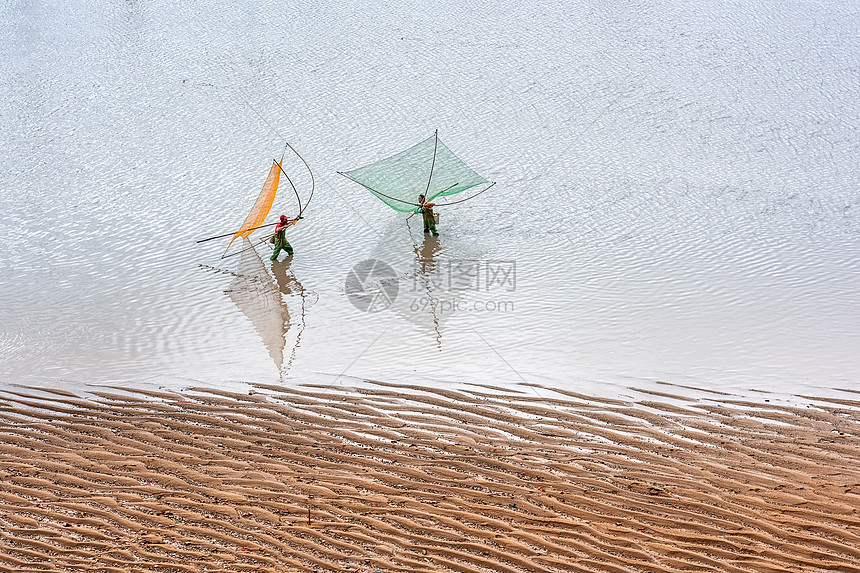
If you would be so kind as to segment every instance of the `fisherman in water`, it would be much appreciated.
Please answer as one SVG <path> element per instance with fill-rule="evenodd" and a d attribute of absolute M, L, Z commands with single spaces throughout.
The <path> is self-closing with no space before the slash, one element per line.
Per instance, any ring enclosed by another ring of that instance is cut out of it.
<path fill-rule="evenodd" d="M 289 256 L 293 256 L 293 248 L 287 240 L 285 234 L 285 229 L 290 225 L 295 224 L 296 220 L 290 221 L 286 215 L 280 215 L 280 222 L 276 225 L 274 234 L 272 238 L 272 242 L 274 246 L 273 254 L 270 258 L 271 261 L 276 261 L 281 251 L 285 249 Z"/>
<path fill-rule="evenodd" d="M 423 219 L 424 229 L 424 233 L 432 232 L 433 237 L 439 235 L 436 229 L 435 216 L 433 211 L 434 203 L 430 202 L 425 202 L 425 194 L 420 194 L 418 198 L 420 206 L 417 211 L 421 212 Z"/>

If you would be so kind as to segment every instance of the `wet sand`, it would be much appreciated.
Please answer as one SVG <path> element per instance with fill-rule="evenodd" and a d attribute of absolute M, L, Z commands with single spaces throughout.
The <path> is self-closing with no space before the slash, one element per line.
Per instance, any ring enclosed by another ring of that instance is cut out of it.
<path fill-rule="evenodd" d="M 570 394 L 480 387 L 451 391 L 370 382 L 366 388 L 262 387 L 248 394 L 199 389 L 178 392 L 99 389 L 83 395 L 6 386 L 0 400 L 0 571 L 203 572 L 372 571 L 524 571 L 665 572 L 688 571 L 772 572 L 860 571 L 860 400 L 814 400 L 807 407 L 747 402 L 713 392 L 707 400 L 678 397 L 671 386 L 651 400 L 622 401 Z"/>

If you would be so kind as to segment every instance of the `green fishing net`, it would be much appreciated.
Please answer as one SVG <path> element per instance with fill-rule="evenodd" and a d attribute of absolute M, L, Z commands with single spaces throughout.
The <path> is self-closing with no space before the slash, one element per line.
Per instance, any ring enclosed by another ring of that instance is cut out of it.
<path fill-rule="evenodd" d="M 456 194 L 488 181 L 470 168 L 447 148 L 435 135 L 401 152 L 371 164 L 346 172 L 342 174 L 362 185 L 384 202 L 397 211 L 406 212 L 414 210 L 420 194 L 425 194 L 428 201 L 436 197 Z"/>

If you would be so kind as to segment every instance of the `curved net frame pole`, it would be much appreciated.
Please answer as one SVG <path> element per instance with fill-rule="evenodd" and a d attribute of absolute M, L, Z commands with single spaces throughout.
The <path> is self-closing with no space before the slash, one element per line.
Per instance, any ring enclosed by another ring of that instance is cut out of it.
<path fill-rule="evenodd" d="M 477 193 L 469 197 L 459 200 L 451 202 L 443 203 L 436 203 L 435 206 L 445 206 L 463 202 L 478 196 L 479 195 L 488 190 L 496 184 L 496 182 L 492 182 L 490 185 Z"/>
<path fill-rule="evenodd" d="M 431 163 L 431 167 L 430 174 L 428 178 L 428 182 L 426 187 L 424 196 L 427 201 L 427 193 L 429 192 L 429 188 L 432 178 L 433 173 L 435 166 L 435 162 L 437 153 L 438 143 L 438 128 L 434 133 L 435 138 L 433 158 Z"/>
<path fill-rule="evenodd" d="M 373 193 L 401 203 L 408 204 L 413 206 L 420 207 L 420 204 L 389 196 L 378 191 L 351 177 L 347 174 L 343 172 L 335 172 L 338 174 L 364 187 Z"/>
<path fill-rule="evenodd" d="M 315 181 L 313 173 L 309 165 L 305 159 L 298 153 L 292 145 L 287 142 L 286 144 L 299 158 L 304 164 L 308 170 L 311 178 L 311 191 L 309 196 L 304 206 L 300 206 L 300 211 L 299 216 L 302 216 L 305 210 L 311 201 L 313 197 L 315 189 Z"/>
<path fill-rule="evenodd" d="M 296 219 L 302 218 L 302 204 L 297 189 L 281 165 L 280 170 L 281 172 L 287 180 L 292 188 L 296 196 L 298 202 L 299 214 Z"/>

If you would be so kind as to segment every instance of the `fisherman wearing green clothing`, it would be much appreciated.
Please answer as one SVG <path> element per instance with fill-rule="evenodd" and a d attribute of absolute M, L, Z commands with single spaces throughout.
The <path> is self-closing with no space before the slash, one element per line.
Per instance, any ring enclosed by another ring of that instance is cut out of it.
<path fill-rule="evenodd" d="M 286 250 L 289 256 L 293 255 L 293 249 L 287 240 L 285 234 L 285 229 L 290 225 L 295 224 L 296 220 L 290 221 L 286 215 L 280 215 L 280 222 L 276 225 L 274 234 L 272 240 L 274 247 L 273 253 L 269 260 L 276 261 L 282 249 Z"/>
<path fill-rule="evenodd" d="M 421 194 L 418 199 L 420 206 L 418 209 L 422 214 L 424 227 L 424 233 L 432 232 L 432 236 L 438 236 L 438 233 L 436 229 L 435 219 L 435 215 L 433 211 L 434 203 L 430 202 L 425 202 L 425 195 Z"/>

